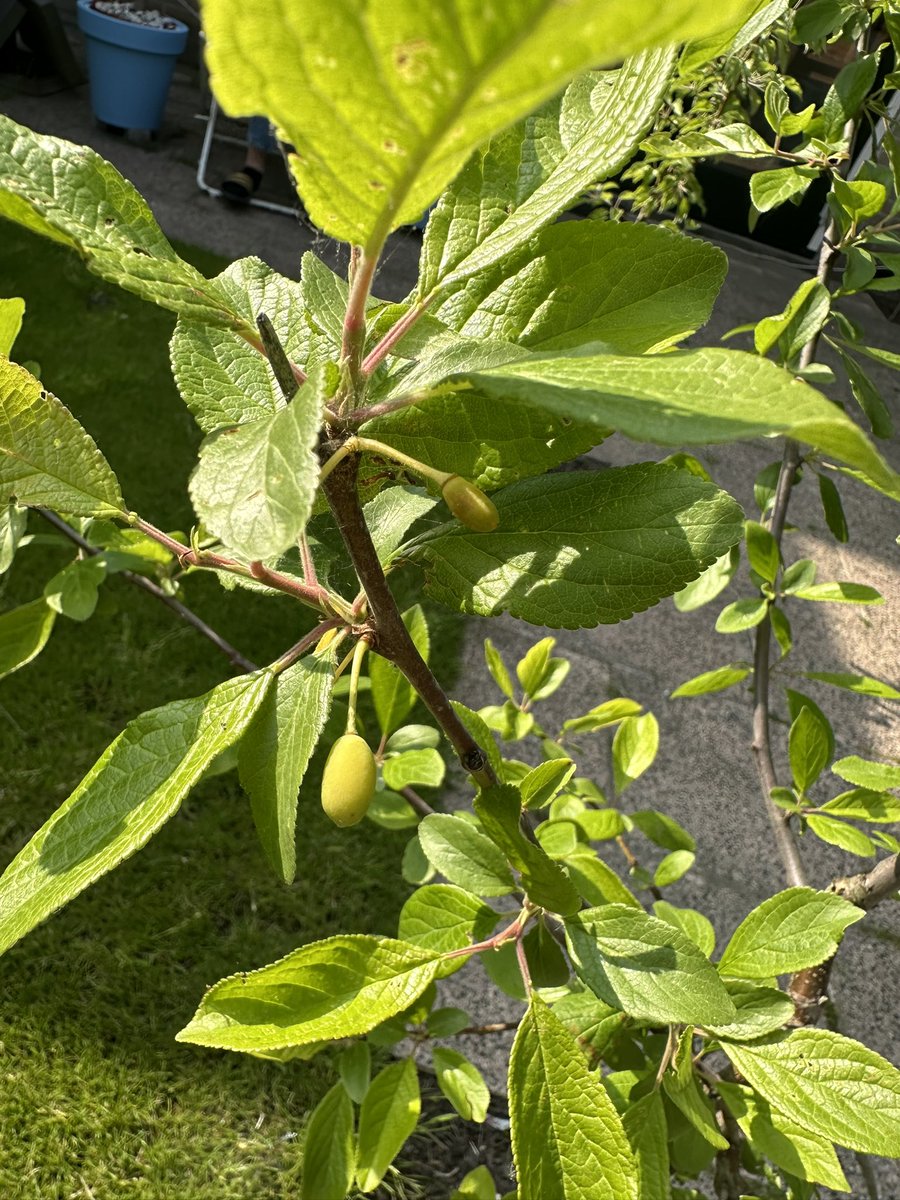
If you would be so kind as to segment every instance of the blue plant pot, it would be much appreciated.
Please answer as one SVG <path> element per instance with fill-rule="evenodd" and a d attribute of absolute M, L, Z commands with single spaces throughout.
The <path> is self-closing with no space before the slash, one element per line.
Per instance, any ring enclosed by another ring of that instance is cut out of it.
<path fill-rule="evenodd" d="M 186 25 L 175 20 L 175 29 L 158 29 L 139 25 L 106 15 L 91 8 L 89 0 L 78 0 L 78 24 L 85 37 L 92 111 L 101 122 L 122 128 L 156 131 L 160 128 L 176 60 L 185 47 L 189 31 Z"/>

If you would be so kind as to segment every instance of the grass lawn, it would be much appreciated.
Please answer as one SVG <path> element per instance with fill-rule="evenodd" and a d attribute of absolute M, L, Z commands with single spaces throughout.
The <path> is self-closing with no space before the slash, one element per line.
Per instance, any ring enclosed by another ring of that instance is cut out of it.
<path fill-rule="evenodd" d="M 264 964 L 305 942 L 343 931 L 394 933 L 406 886 L 395 886 L 405 838 L 370 824 L 340 832 L 324 818 L 317 801 L 318 762 L 302 793 L 297 883 L 287 889 L 273 878 L 256 843 L 247 803 L 232 774 L 204 782 L 149 845 L 11 950 L 3 959 L 0 1001 L 0 1196 L 16 1200 L 135 1197 L 146 1200 L 269 1200 L 296 1195 L 296 1133 L 307 1109 L 334 1079 L 329 1054 L 287 1066 L 175 1044 L 173 1035 L 188 1021 L 205 987 L 227 973 Z M 40 362 L 43 380 L 90 430 L 120 478 L 128 503 L 161 528 L 189 528 L 193 518 L 184 491 L 200 439 L 168 372 L 167 344 L 174 318 L 89 276 L 75 255 L 2 222 L 0 296 L 23 295 L 28 306 L 15 358 Z M 44 655 L 0 685 L 0 866 L 8 861 L 70 791 L 128 719 L 157 704 L 202 693 L 230 672 L 217 650 L 150 597 L 115 578 L 105 588 L 97 614 L 83 626 L 60 618 Z M 181 597 L 251 659 L 264 663 L 295 640 L 310 621 L 294 602 L 223 591 L 212 577 L 192 576 Z M 47 579 L 73 556 L 63 549 L 43 545 L 23 549 L 0 585 L 0 612 L 37 597 Z M 459 623 L 445 617 L 432 632 L 437 662 L 453 661 Z M 224 265 L 206 253 L 182 246 L 181 252 L 209 275 Z M 45 532 L 39 517 L 31 517 L 30 531 Z"/>

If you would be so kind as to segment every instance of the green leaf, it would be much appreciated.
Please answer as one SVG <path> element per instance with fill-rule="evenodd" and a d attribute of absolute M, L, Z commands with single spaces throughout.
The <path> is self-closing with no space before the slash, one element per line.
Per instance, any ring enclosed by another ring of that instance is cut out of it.
<path fill-rule="evenodd" d="M 829 743 L 828 728 L 817 713 L 805 705 L 792 723 L 789 734 L 789 753 L 791 770 L 795 786 L 799 793 L 805 793 L 815 782 L 828 762 L 829 754 Z"/>
<path fill-rule="evenodd" d="M 707 322 L 727 269 L 725 255 L 710 244 L 654 226 L 603 221 L 570 221 L 554 224 L 472 280 L 437 310 L 439 317 L 466 336 L 515 342 L 532 350 L 561 350 L 595 342 L 623 354 L 642 354 L 663 350 L 681 341 Z"/>
<path fill-rule="evenodd" d="M 640 714 L 642 707 L 638 702 L 627 698 L 614 698 L 599 705 L 583 716 L 564 720 L 562 730 L 568 733 L 576 733 L 592 732 L 620 722 L 628 717 Z"/>
<path fill-rule="evenodd" d="M 751 667 L 734 664 L 730 664 L 726 666 L 702 673 L 680 685 L 670 693 L 670 698 L 690 697 L 722 691 L 742 682 L 751 674 Z"/>
<path fill-rule="evenodd" d="M 431 1010 L 426 1023 L 430 1035 L 435 1038 L 442 1038 L 451 1037 L 461 1032 L 472 1023 L 470 1015 L 464 1010 L 454 1007 L 444 1007 Z"/>
<path fill-rule="evenodd" d="M 549 665 L 552 650 L 556 643 L 556 638 L 549 637 L 543 639 L 531 647 L 517 665 L 516 669 L 517 677 L 525 695 L 531 697 L 538 689 L 543 681 Z"/>
<path fill-rule="evenodd" d="M 785 687 L 785 691 L 791 722 L 796 721 L 805 707 L 817 718 L 820 729 L 827 739 L 827 752 L 826 761 L 832 758 L 835 752 L 834 732 L 828 719 L 820 707 L 808 696 L 794 689 Z"/>
<path fill-rule="evenodd" d="M 662 1083 L 665 1094 L 679 1110 L 695 1131 L 718 1150 L 728 1149 L 729 1142 L 719 1131 L 715 1121 L 715 1114 L 711 1102 L 701 1091 L 694 1073 L 692 1061 L 693 1026 L 684 1030 L 679 1038 L 670 1069 L 663 1075 Z"/>
<path fill-rule="evenodd" d="M 830 684 L 858 694 L 894 700 L 900 700 L 900 691 L 885 682 L 868 676 L 839 672 L 801 672 L 805 677 L 811 679 Z"/>
<path fill-rule="evenodd" d="M 450 1200 L 496 1200 L 497 1191 L 492 1177 L 487 1167 L 481 1164 L 466 1174 L 459 1186 L 451 1195 Z"/>
<path fill-rule="evenodd" d="M 305 945 L 266 967 L 224 978 L 207 991 L 191 1022 L 177 1035 L 176 1040 L 238 1051 L 269 1050 L 361 1035 L 408 1008 L 436 977 L 440 954 L 392 939 L 363 935 L 341 935 Z"/>
<path fill-rule="evenodd" d="M 372 687 L 372 697 L 382 734 L 390 734 L 399 727 L 415 706 L 416 693 L 400 670 L 392 663 L 376 655 L 369 657 L 369 671 Z M 415 605 L 403 614 L 403 621 L 419 653 L 427 662 L 430 649 L 430 640 L 426 618 L 420 605 Z"/>
<path fill-rule="evenodd" d="M 500 654 L 489 638 L 484 643 L 486 664 L 493 679 L 504 695 L 510 700 L 514 700 L 514 690 L 511 678 Z"/>
<path fill-rule="evenodd" d="M 696 856 L 692 851 L 684 850 L 676 850 L 665 856 L 656 867 L 653 878 L 654 885 L 660 888 L 668 886 L 678 881 L 692 867 Z"/>
<path fill-rule="evenodd" d="M 82 782 L 18 854 L 0 879 L 0 953 L 9 947 L 56 910 L 141 847 L 170 818 L 216 756 L 233 744 L 247 727 L 272 680 L 268 671 L 226 681 L 199 698 L 176 701 L 145 713 L 131 721 L 104 752 Z"/>
<path fill-rule="evenodd" d="M 770 604 L 764 596 L 759 598 L 748 598 L 736 601 L 728 605 L 720 612 L 715 624 L 716 631 L 723 634 L 730 634 L 743 632 L 760 624 L 765 618 Z"/>
<path fill-rule="evenodd" d="M 754 521 L 746 521 L 745 526 L 745 537 L 748 561 L 752 569 L 768 583 L 774 583 L 781 565 L 781 558 L 778 544 L 767 528 Z"/>
<path fill-rule="evenodd" d="M 647 713 L 640 716 L 627 716 L 619 726 L 613 739 L 612 750 L 613 771 L 616 791 L 620 794 L 652 765 L 658 751 L 659 739 L 659 725 L 652 713 Z"/>
<path fill-rule="evenodd" d="M 363 1193 L 374 1191 L 381 1182 L 391 1163 L 417 1125 L 421 1109 L 421 1101 L 416 1066 L 411 1057 L 385 1067 L 372 1082 L 360 1109 L 356 1176 L 358 1186 Z"/>
<path fill-rule="evenodd" d="M 353 1183 L 355 1170 L 355 1152 L 353 1136 L 353 1109 L 350 1097 L 339 1082 L 329 1090 L 311 1113 L 304 1141 L 300 1200 L 343 1200 Z"/>
<path fill-rule="evenodd" d="M 581 1049 L 586 1054 L 590 1067 L 595 1066 L 614 1037 L 622 1030 L 627 1018 L 619 1011 L 605 1004 L 588 991 L 567 992 L 553 1006 L 553 1013 L 575 1037 Z"/>
<path fill-rule="evenodd" d="M 593 448 L 605 435 L 594 426 L 584 426 L 544 412 L 524 408 L 518 403 L 481 395 L 478 391 L 426 392 L 422 399 L 361 425 L 360 434 L 385 442 L 412 457 L 439 470 L 459 474 L 489 492 L 528 476 L 538 475 Z M 451 372 L 469 364 L 466 357 L 456 357 L 450 367 Z M 404 396 L 416 381 L 404 379 L 396 394 Z M 447 372 L 434 367 L 439 380 L 445 378 Z M 493 343 L 495 350 L 502 349 L 504 343 Z M 509 348 L 500 357 L 505 361 L 509 356 Z"/>
<path fill-rule="evenodd" d="M 836 895 L 803 887 L 794 887 L 781 892 L 763 902 L 741 922 L 728 944 L 718 965 L 722 974 L 758 979 L 764 979 L 818 965 L 836 952 L 846 928 L 865 915 L 862 910 Z"/>
<path fill-rule="evenodd" d="M 386 567 L 390 564 L 410 527 L 435 508 L 437 501 L 419 491 L 404 487 L 386 487 L 364 506 L 364 513 L 381 565 Z"/>
<path fill-rule="evenodd" d="M 700 950 L 707 957 L 713 953 L 716 941 L 714 929 L 710 920 L 701 913 L 691 909 L 678 908 L 664 900 L 654 901 L 653 908 L 654 915 L 668 924 L 682 931 Z"/>
<path fill-rule="evenodd" d="M 571 969 L 560 945 L 547 928 L 544 917 L 542 915 L 537 922 L 524 937 L 522 942 L 533 988 L 552 988 L 565 986 L 570 981 Z"/>
<path fill-rule="evenodd" d="M 382 771 L 386 786 L 398 792 L 408 786 L 417 786 L 438 787 L 443 782 L 445 771 L 445 763 L 436 749 L 424 748 L 405 752 L 385 760 Z"/>
<path fill-rule="evenodd" d="M 671 141 L 666 134 L 658 134 L 644 141 L 641 148 L 653 158 L 708 158 L 725 154 L 738 156 L 765 157 L 771 155 L 771 148 L 765 140 L 746 123 L 737 122 L 702 132 L 688 132 Z"/>
<path fill-rule="evenodd" d="M 589 904 L 599 905 L 610 902 L 640 909 L 641 904 L 609 866 L 593 852 L 585 851 L 570 855 L 565 861 L 570 876 L 580 893 Z"/>
<path fill-rule="evenodd" d="M 106 576 L 106 565 L 100 556 L 93 556 L 75 561 L 51 578 L 45 586 L 44 595 L 47 605 L 62 615 L 76 621 L 86 621 L 95 611 L 99 595 L 99 588 Z"/>
<path fill-rule="evenodd" d="M 820 807 L 819 811 L 836 816 L 876 823 L 888 823 L 900 821 L 900 799 L 885 792 L 873 791 L 861 788 L 851 790 L 831 799 Z"/>
<path fill-rule="evenodd" d="M 842 210 L 849 214 L 854 223 L 876 215 L 886 203 L 887 193 L 885 186 L 875 181 L 859 179 L 847 181 L 835 176 L 832 182 L 832 196 Z"/>
<path fill-rule="evenodd" d="M 551 859 L 544 850 L 527 839 L 521 829 L 522 798 L 518 788 L 511 785 L 498 785 L 480 791 L 474 802 L 475 810 L 488 837 L 501 849 L 508 860 L 521 873 L 521 886 L 534 904 L 565 915 L 577 911 L 580 905 L 580 898 L 576 889 L 560 866 Z"/>
<path fill-rule="evenodd" d="M 813 0 L 795 13 L 791 40 L 800 44 L 814 45 L 821 42 L 833 33 L 837 33 L 855 10 L 854 0 Z"/>
<path fill-rule="evenodd" d="M 365 815 L 371 821 L 385 829 L 398 830 L 418 827 L 419 817 L 405 798 L 391 791 L 377 790 Z"/>
<path fill-rule="evenodd" d="M 10 568 L 27 529 L 28 509 L 13 503 L 9 503 L 4 506 L 0 506 L 0 574 L 4 573 Z"/>
<path fill-rule="evenodd" d="M 610 839 L 618 836 L 628 828 L 621 813 L 613 809 L 588 809 L 573 816 L 572 819 L 584 832 L 589 841 L 601 841 Z M 555 825 L 564 823 L 554 820 Z"/>
<path fill-rule="evenodd" d="M 855 855 L 872 858 L 876 853 L 875 844 L 866 834 L 842 821 L 816 815 L 809 815 L 806 819 L 810 830 L 822 840 L 839 847 Z"/>
<path fill-rule="evenodd" d="M 485 896 L 497 896 L 509 894 L 516 888 L 504 854 L 488 837 L 458 817 L 447 814 L 433 814 L 426 817 L 419 826 L 418 837 L 428 861 L 450 881 L 469 891 Z"/>
<path fill-rule="evenodd" d="M 490 1092 L 480 1072 L 465 1056 L 452 1049 L 434 1047 L 432 1054 L 438 1086 L 455 1110 L 465 1120 L 483 1124 L 490 1101 Z"/>
<path fill-rule="evenodd" d="M 757 353 L 765 355 L 777 342 L 781 358 L 786 362 L 792 361 L 810 340 L 819 333 L 829 316 L 831 299 L 830 293 L 824 285 L 815 278 L 805 281 L 800 285 L 780 315 L 765 318 L 757 324 L 754 334 L 754 342 Z"/>
<path fill-rule="evenodd" d="M 818 474 L 818 484 L 822 506 L 828 528 L 836 540 L 841 543 L 846 543 L 849 539 L 849 529 L 839 492 L 833 481 L 825 475 Z"/>
<path fill-rule="evenodd" d="M 429 534 L 412 553 L 425 559 L 428 593 L 454 609 L 482 615 L 496 615 L 505 611 L 532 623 L 552 627 L 581 628 L 614 623 L 648 607 L 679 588 L 738 539 L 740 510 L 730 497 L 692 475 L 661 464 L 642 464 L 621 469 L 553 475 L 512 485 L 494 497 L 500 516 L 500 526 L 494 533 L 476 534 L 455 523 Z"/>
<path fill-rule="evenodd" d="M 668 924 L 629 906 L 611 904 L 586 910 L 565 920 L 569 953 L 578 976 L 601 1000 L 635 1017 L 661 1023 L 726 1023 L 735 1019 L 735 1007 L 714 968 L 688 937 Z"/>
<path fill-rule="evenodd" d="M 2 298 L 0 302 L 0 355 L 10 357 L 14 343 L 20 331 L 25 308 L 25 301 L 20 298 Z"/>
<path fill-rule="evenodd" d="M 444 884 L 430 884 L 418 888 L 405 903 L 400 913 L 398 935 L 401 940 L 430 951 L 441 953 L 465 948 L 480 937 L 485 930 L 489 931 L 496 922 L 496 913 L 472 893 L 455 886 Z M 443 977 L 465 965 L 466 959 L 462 957 L 441 963 L 437 977 Z"/>
<path fill-rule="evenodd" d="M 126 510 L 115 475 L 91 438 L 67 409 L 28 371 L 0 357 L 0 503 L 15 499 L 22 504 L 44 506 L 72 515 L 107 517 L 124 515 Z"/>
<path fill-rule="evenodd" d="M 233 428 L 223 429 L 207 438 L 201 449 L 200 460 L 190 482 L 191 497 L 199 518 L 225 545 L 252 560 L 273 559 L 294 545 L 309 519 L 319 478 L 319 463 L 315 452 L 324 401 L 324 378 L 317 372 L 300 389 L 291 403 L 273 415 Z"/>
<path fill-rule="evenodd" d="M 523 808 L 537 809 L 548 805 L 559 791 L 571 778 L 574 773 L 575 765 L 569 758 L 559 758 L 540 764 L 525 775 L 519 784 L 522 800 Z"/>
<path fill-rule="evenodd" d="M 53 627 L 57 614 L 42 597 L 27 604 L 0 614 L 0 679 L 10 674 L 34 659 L 46 645 Z"/>
<path fill-rule="evenodd" d="M 807 1131 L 860 1152 L 895 1157 L 900 1153 L 896 1133 L 900 1119 L 900 1071 L 878 1054 L 851 1039 L 824 1029 L 808 1027 L 771 1035 L 758 1042 L 740 1045 L 723 1042 L 722 1047 L 742 1076 L 769 1104 Z"/>
<path fill-rule="evenodd" d="M 296 833 L 298 793 L 308 765 L 323 729 L 330 709 L 334 664 L 334 650 L 328 650 L 321 655 L 310 655 L 297 661 L 276 678 L 239 746 L 238 761 L 240 780 L 250 799 L 253 816 L 263 848 L 274 870 L 285 883 L 293 882 L 296 869 Z"/>
<path fill-rule="evenodd" d="M 597 1074 L 591 1073 L 577 1044 L 559 1020 L 536 995 L 531 997 L 528 1011 L 519 1026 L 510 1056 L 508 1085 L 513 1152 L 520 1200 L 637 1200 L 637 1169 L 623 1126 Z"/>
<path fill-rule="evenodd" d="M 496 137 L 472 156 L 441 197 L 429 220 L 423 243 L 420 294 L 458 292 L 446 309 L 441 310 L 443 319 L 453 322 L 457 298 L 468 312 L 468 303 L 458 290 L 464 281 L 487 270 L 517 250 L 539 230 L 561 214 L 590 187 L 623 167 L 658 110 L 669 81 L 674 57 L 671 49 L 662 49 L 627 60 L 619 71 L 590 72 L 577 76 L 566 90 L 521 123 Z"/>
<path fill-rule="evenodd" d="M 834 1150 L 829 1140 L 810 1133 L 771 1106 L 751 1089 L 737 1084 L 717 1082 L 716 1090 L 756 1152 L 764 1155 L 777 1166 L 799 1179 L 820 1183 L 839 1191 L 849 1191 L 849 1186 Z"/>
<path fill-rule="evenodd" d="M 849 756 L 832 763 L 831 771 L 843 779 L 862 788 L 874 789 L 895 788 L 900 787 L 900 766 L 863 759 L 857 756 Z"/>
<path fill-rule="evenodd" d="M 793 198 L 801 196 L 820 173 L 817 169 L 803 166 L 792 166 L 755 172 L 750 179 L 750 190 L 753 207 L 759 212 L 768 212 Z"/>
<path fill-rule="evenodd" d="M 358 1104 L 362 1102 L 369 1087 L 371 1072 L 371 1052 L 367 1042 L 363 1040 L 354 1042 L 337 1057 L 337 1064 L 341 1079 L 341 1084 L 351 1100 Z"/>
<path fill-rule="evenodd" d="M 859 428 L 824 396 L 771 362 L 743 352 L 712 348 L 633 357 L 612 355 L 553 356 L 525 359 L 466 376 L 483 393 L 509 399 L 578 421 L 615 429 L 631 438 L 663 445 L 710 444 L 780 434 L 809 444 L 860 470 L 895 498 L 900 496 L 900 481 Z M 722 394 L 730 397 L 727 407 L 719 402 Z"/>
<path fill-rule="evenodd" d="M 630 815 L 633 824 L 637 826 L 645 836 L 659 846 L 670 851 L 694 851 L 696 847 L 695 838 L 676 821 L 666 814 L 655 810 L 641 810 Z"/>
<path fill-rule="evenodd" d="M 680 612 L 693 611 L 710 602 L 724 590 L 736 573 L 740 560 L 739 548 L 735 546 L 719 558 L 697 578 L 674 595 L 675 606 Z"/>
<path fill-rule="evenodd" d="M 296 151 L 290 161 L 312 222 L 333 238 L 377 247 L 389 229 L 418 218 L 454 176 L 477 146 L 558 92 L 570 78 L 593 65 L 610 63 L 675 37 L 709 33 L 743 9 L 735 0 L 720 4 L 679 1 L 662 13 L 648 2 L 637 10 L 619 0 L 599 14 L 588 0 L 549 10 L 542 4 L 494 12 L 456 0 L 447 10 L 401 6 L 338 10 L 314 0 L 301 26 L 283 22 L 280 7 L 271 1 L 248 10 L 234 0 L 223 0 L 204 13 L 213 88 L 224 109 L 231 114 L 260 113 L 269 117 Z M 342 46 L 340 70 L 332 52 Z M 349 73 L 357 82 L 353 89 L 344 86 Z"/>
<path fill-rule="evenodd" d="M 810 587 L 794 589 L 791 594 L 797 598 L 811 601 L 840 602 L 862 604 L 884 604 L 884 597 L 875 589 L 868 586 L 850 582 L 834 581 L 811 585 Z"/>
<path fill-rule="evenodd" d="M 794 1018 L 795 1006 L 790 996 L 772 987 L 758 987 L 746 982 L 732 979 L 726 981 L 726 988 L 734 1003 L 738 1014 L 736 1020 L 725 1025 L 705 1026 L 706 1031 L 716 1037 L 721 1037 L 733 1041 L 753 1041 L 786 1026 Z"/>
<path fill-rule="evenodd" d="M 888 408 L 878 389 L 860 364 L 848 354 L 836 346 L 842 363 L 846 371 L 853 395 L 866 417 L 875 436 L 888 439 L 893 433 L 893 422 Z"/>
<path fill-rule="evenodd" d="M 216 285 L 179 257 L 164 236 L 141 195 L 116 169 L 91 149 L 27 129 L 6 117 L 0 117 L 0 215 L 78 251 L 87 269 L 102 278 L 174 312 L 192 315 L 210 324 L 243 329 L 246 323 L 234 313 Z"/>
<path fill-rule="evenodd" d="M 641 1200 L 670 1200 L 670 1169 L 667 1139 L 667 1127 L 662 1098 L 658 1092 L 653 1092 L 629 1104 L 622 1115 L 622 1122 L 636 1161 L 638 1178 L 638 1194 Z"/>
<path fill-rule="evenodd" d="M 233 330 L 223 329 L 193 314 L 179 317 L 170 345 L 173 374 L 183 400 L 204 433 L 270 416 L 285 406 L 285 400 L 266 357 Z M 260 312 L 265 312 L 290 360 L 306 367 L 310 342 L 308 322 L 302 318 L 305 305 L 302 285 L 279 274 L 257 258 L 249 257 L 233 262 L 213 281 L 234 312 L 252 329 Z"/>

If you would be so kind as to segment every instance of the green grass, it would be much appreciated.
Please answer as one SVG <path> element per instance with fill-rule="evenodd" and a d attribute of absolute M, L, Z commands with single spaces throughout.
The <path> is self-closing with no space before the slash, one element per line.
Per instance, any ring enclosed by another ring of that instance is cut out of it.
<path fill-rule="evenodd" d="M 147 1200 L 269 1200 L 296 1195 L 296 1141 L 305 1112 L 334 1078 L 329 1055 L 286 1066 L 178 1045 L 173 1036 L 190 1018 L 204 988 L 229 972 L 265 964 L 300 944 L 341 931 L 393 933 L 407 887 L 397 880 L 405 838 L 369 824 L 339 832 L 322 815 L 317 799 L 318 760 L 302 794 L 297 882 L 287 889 L 272 877 L 257 845 L 245 800 L 232 774 L 204 782 L 148 847 L 74 901 L 4 956 L 0 1002 L 0 1196 L 18 1200 L 125 1197 Z M 0 295 L 24 295 L 28 309 L 15 357 L 39 361 L 44 382 L 83 421 L 117 472 L 129 504 L 162 528 L 189 528 L 192 517 L 184 488 L 200 438 L 176 392 L 168 370 L 167 343 L 174 318 L 87 275 L 76 256 L 3 223 Z M 44 655 L 0 685 L 0 864 L 5 864 L 70 791 L 128 719 L 167 700 L 201 693 L 229 674 L 228 664 L 209 643 L 144 594 L 115 578 L 105 587 L 98 613 L 84 626 L 60 618 Z M 294 641 L 310 620 L 292 601 L 224 592 L 212 577 L 191 576 L 183 599 L 254 661 L 267 661 Z M 51 544 L 24 548 L 0 586 L 0 611 L 33 598 L 72 554 Z M 432 630 L 437 661 L 453 661 L 458 622 L 445 620 Z M 214 257 L 182 246 L 181 252 L 209 274 L 222 268 Z M 30 530 L 46 531 L 32 516 Z"/>

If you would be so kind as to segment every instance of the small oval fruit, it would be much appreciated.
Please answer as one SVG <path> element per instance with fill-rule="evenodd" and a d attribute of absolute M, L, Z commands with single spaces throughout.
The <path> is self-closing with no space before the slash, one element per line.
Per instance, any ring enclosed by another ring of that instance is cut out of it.
<path fill-rule="evenodd" d="M 473 531 L 486 533 L 495 530 L 499 524 L 499 514 L 494 504 L 482 490 L 467 480 L 457 475 L 451 475 L 442 487 L 443 498 L 454 516 Z"/>
<path fill-rule="evenodd" d="M 324 767 L 321 795 L 322 807 L 331 820 L 340 827 L 352 826 L 362 820 L 368 809 L 375 792 L 377 771 L 374 754 L 363 738 L 354 733 L 346 733 L 334 743 Z"/>

